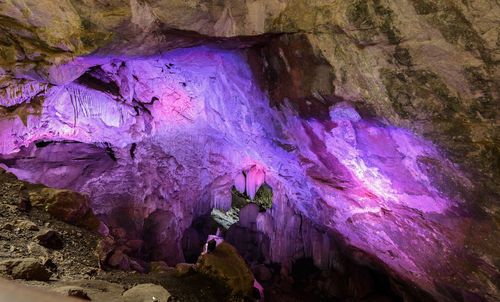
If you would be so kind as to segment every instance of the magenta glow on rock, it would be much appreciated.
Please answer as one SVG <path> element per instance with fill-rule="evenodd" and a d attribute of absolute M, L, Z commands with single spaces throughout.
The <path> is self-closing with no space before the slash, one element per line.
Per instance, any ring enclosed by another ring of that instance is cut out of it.
<path fill-rule="evenodd" d="M 144 59 L 114 58 L 80 58 L 83 63 L 93 67 L 86 74 L 105 88 L 97 90 L 88 82 L 75 80 L 58 86 L 32 87 L 45 97 L 41 113 L 28 115 L 26 125 L 16 116 L 0 119 L 0 148 L 2 165 L 25 180 L 87 193 L 91 196 L 93 210 L 110 228 L 123 227 L 131 238 L 143 236 L 144 225 L 160 226 L 173 232 L 155 234 L 160 257 L 166 257 L 170 265 L 183 261 L 181 238 L 196 217 L 208 212 L 214 207 L 226 210 L 231 207 L 231 186 L 253 198 L 260 185 L 265 182 L 273 188 L 273 208 L 256 215 L 256 230 L 269 237 L 271 243 L 265 252 L 271 261 L 282 262 L 297 256 L 312 257 L 318 267 L 335 267 L 335 243 L 320 230 L 324 228 L 341 235 L 346 245 L 372 255 L 391 270 L 425 288 L 435 291 L 435 281 L 461 278 L 455 272 L 471 268 L 445 265 L 461 257 L 471 257 L 494 272 L 489 259 L 481 257 L 466 248 L 461 248 L 464 237 L 461 230 L 471 223 L 462 213 L 463 197 L 460 192 L 444 190 L 447 175 L 456 175 L 455 182 L 466 188 L 471 184 L 431 143 L 403 129 L 385 126 L 376 121 L 363 119 L 348 103 L 340 103 L 330 109 L 330 120 L 302 119 L 288 107 L 271 108 L 267 97 L 256 84 L 242 53 L 202 47 L 172 51 L 159 57 Z M 483 269 L 474 280 L 462 279 L 471 286 L 482 286 L 478 282 L 489 270 Z M 59 142 L 43 148 L 34 145 L 39 140 Z M 5 99 L 0 104 L 11 105 L 17 100 Z M 302 226 L 302 217 L 308 221 L 310 226 Z"/>

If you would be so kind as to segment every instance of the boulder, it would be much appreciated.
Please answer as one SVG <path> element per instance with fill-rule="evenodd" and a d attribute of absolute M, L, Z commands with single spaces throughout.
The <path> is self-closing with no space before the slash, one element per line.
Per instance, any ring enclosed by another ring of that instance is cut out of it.
<path fill-rule="evenodd" d="M 78 279 L 74 280 L 61 282 L 59 287 L 52 289 L 55 291 L 66 296 L 78 297 L 81 299 L 85 299 L 86 294 L 91 301 L 113 302 L 124 302 L 122 295 L 124 291 L 124 287 L 116 283 L 111 283 L 103 280 L 87 279 Z M 51 300 L 55 302 L 59 300 Z M 72 301 L 76 301 L 73 298 Z"/>
<path fill-rule="evenodd" d="M 129 257 L 120 250 L 115 250 L 113 254 L 110 257 L 107 262 L 110 265 L 114 267 L 118 267 L 123 270 L 130 270 L 130 264 Z"/>
<path fill-rule="evenodd" d="M 49 291 L 39 289 L 34 286 L 28 286 L 24 285 L 19 282 L 10 281 L 0 278 L 0 301 L 18 302 L 22 301 L 53 302 L 55 301 L 60 302 L 75 302 L 75 299 L 69 298 L 53 293 L 47 292 Z M 118 301 L 104 300 L 107 302 L 122 302 Z"/>
<path fill-rule="evenodd" d="M 46 257 L 48 256 L 48 252 L 47 249 L 36 242 L 30 242 L 27 247 L 28 251 L 31 256 L 41 256 Z"/>
<path fill-rule="evenodd" d="M 151 271 L 158 271 L 167 270 L 171 268 L 172 267 L 169 267 L 167 263 L 163 261 L 154 261 L 150 263 Z"/>
<path fill-rule="evenodd" d="M 13 259 L 5 260 L 0 262 L 0 273 L 8 275 L 15 279 L 35 280 L 42 281 L 48 281 L 52 273 L 43 266 L 37 259 L 33 258 L 22 258 L 18 259 Z"/>
<path fill-rule="evenodd" d="M 32 206 L 29 199 L 25 198 L 23 198 L 19 204 L 18 207 L 19 210 L 25 212 L 29 212 L 31 210 Z"/>
<path fill-rule="evenodd" d="M 175 267 L 176 274 L 179 276 L 183 276 L 188 274 L 194 271 L 194 265 L 189 263 L 178 263 Z"/>
<path fill-rule="evenodd" d="M 115 244 L 115 241 L 110 237 L 105 237 L 104 239 L 100 240 L 97 246 L 95 253 L 99 261 L 99 265 L 102 269 L 103 268 L 107 259 L 108 255 L 112 252 Z"/>
<path fill-rule="evenodd" d="M 5 223 L 1 228 L 3 230 L 5 230 L 9 231 L 13 230 L 13 225 L 9 223 Z"/>
<path fill-rule="evenodd" d="M 124 292 L 123 295 L 124 302 L 150 302 L 154 301 L 161 302 L 167 302 L 171 296 L 169 292 L 161 286 L 149 283 L 145 284 L 141 284 L 134 287 Z"/>
<path fill-rule="evenodd" d="M 38 240 L 38 244 L 45 247 L 50 249 L 59 250 L 63 248 L 64 246 L 64 242 L 62 237 L 58 232 L 51 230 L 49 230 L 42 234 L 37 236 L 36 239 Z"/>
<path fill-rule="evenodd" d="M 254 283 L 255 279 L 252 273 L 246 265 L 245 260 L 239 255 L 237 250 L 230 244 L 226 242 L 219 243 L 213 251 L 200 256 L 196 265 L 196 270 L 205 275 L 224 284 L 230 289 L 231 293 L 234 297 L 252 297 L 254 290 Z"/>
<path fill-rule="evenodd" d="M 60 294 L 85 300 L 91 300 L 88 295 L 85 289 L 77 286 L 64 286 L 54 289 L 54 292 L 60 293 Z"/>
<path fill-rule="evenodd" d="M 37 225 L 33 222 L 28 220 L 17 220 L 14 222 L 14 226 L 18 227 L 21 229 L 25 230 L 38 231 L 39 229 Z"/>
<path fill-rule="evenodd" d="M 129 261 L 130 269 L 134 270 L 140 273 L 147 273 L 148 269 L 149 271 L 149 266 L 145 266 L 142 264 L 148 264 L 138 259 L 130 258 L 129 256 Z"/>
<path fill-rule="evenodd" d="M 29 199 L 31 204 L 42 208 L 49 212 L 53 217 L 72 224 L 82 226 L 92 230 L 97 230 L 101 224 L 89 206 L 89 197 L 88 195 L 69 190 L 63 190 L 48 188 L 41 188 L 43 189 L 33 191 L 29 193 Z"/>
<path fill-rule="evenodd" d="M 105 236 L 109 235 L 109 229 L 107 225 L 101 221 L 97 230 L 98 232 L 99 233 Z"/>

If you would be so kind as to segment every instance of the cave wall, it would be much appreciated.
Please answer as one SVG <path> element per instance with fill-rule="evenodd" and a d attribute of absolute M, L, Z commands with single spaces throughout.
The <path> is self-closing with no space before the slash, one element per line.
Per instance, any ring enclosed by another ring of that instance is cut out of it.
<path fill-rule="evenodd" d="M 361 1 L 191 1 L 108 1 L 104 4 L 96 1 L 67 1 L 55 4 L 42 1 L 21 1 L 0 3 L 2 36 L 1 53 L 3 106 L 12 106 L 29 100 L 46 89 L 47 85 L 69 83 L 83 74 L 87 68 L 98 63 L 77 57 L 91 53 L 98 55 L 153 56 L 175 48 L 209 44 L 225 47 L 247 47 L 255 44 L 264 46 L 256 49 L 252 61 L 263 88 L 269 89 L 272 103 L 282 103 L 286 97 L 305 115 L 325 115 L 328 107 L 339 97 L 354 103 L 359 111 L 414 132 L 436 143 L 450 160 L 462 167 L 475 182 L 474 204 L 480 211 L 493 212 L 498 218 L 498 183 L 494 180 L 500 177 L 497 122 L 500 75 L 498 65 L 500 51 L 499 6 L 494 0 L 454 1 L 441 0 Z M 26 110 L 37 111 L 35 103 L 27 107 L 9 108 L 22 116 Z"/>
<path fill-rule="evenodd" d="M 275 262 L 295 256 L 296 220 L 309 219 L 321 230 L 335 231 L 346 245 L 372 255 L 389 270 L 419 285 L 441 300 L 499 299 L 499 285 L 498 164 L 499 5 L 494 1 L 308 1 L 83 1 L 65 1 L 54 3 L 39 1 L 0 2 L 1 53 L 0 150 L 2 163 L 22 178 L 90 193 L 94 209 L 109 225 L 124 225 L 112 217 L 134 217 L 126 231 L 139 236 L 149 215 L 172 217 L 171 227 L 180 235 L 197 216 L 204 214 L 213 207 L 227 208 L 235 175 L 258 165 L 275 192 L 273 209 L 257 217 L 257 230 L 272 239 L 267 253 Z M 328 253 L 299 241 L 298 249 L 309 246 L 303 254 L 313 255 L 318 265 L 332 265 Z M 57 143 L 40 148 L 33 144 L 39 140 L 51 141 L 70 140 L 85 144 Z M 180 249 L 180 239 L 158 234 L 159 238 Z M 175 48 L 203 45 L 212 46 L 165 53 Z M 220 48 L 246 48 L 239 51 L 224 51 Z M 179 253 L 172 262 L 183 258 Z"/>
<path fill-rule="evenodd" d="M 47 90 L 41 113 L 26 116 L 26 124 L 17 116 L 3 120 L 12 131 L 2 131 L 3 141 L 11 143 L 5 153 L 21 148 L 21 152 L 2 155 L 2 162 L 22 177 L 57 187 L 63 184 L 58 177 L 68 182 L 64 187 L 87 193 L 91 196 L 93 210 L 112 228 L 123 228 L 129 238 L 142 238 L 145 233 L 152 237 L 149 241 L 160 243 L 145 249 L 154 251 L 153 260 L 166 259 L 170 265 L 183 261 L 181 236 L 195 218 L 207 213 L 212 207 L 228 210 L 231 200 L 231 188 L 238 174 L 256 167 L 265 174 L 264 179 L 273 189 L 273 208 L 256 216 L 256 230 L 269 238 L 269 247 L 263 253 L 272 261 L 281 263 L 302 257 L 312 257 L 318 266 L 325 268 L 334 266 L 336 249 L 331 248 L 327 230 L 338 232 L 340 240 L 375 257 L 379 263 L 385 263 L 394 274 L 407 278 L 437 295 L 447 295 L 436 282 L 452 282 L 455 272 L 468 272 L 462 283 L 484 290 L 481 280 L 492 278 L 498 273 L 488 261 L 474 257 L 477 240 L 484 240 L 469 232 L 478 227 L 488 228 L 494 226 L 487 220 L 474 220 L 460 191 L 442 191 L 435 179 L 447 180 L 447 175 L 453 175 L 456 187 L 465 188 L 473 185 L 456 167 L 441 155 L 433 144 L 398 127 L 388 127 L 374 120 L 365 120 L 347 102 L 339 102 L 330 108 L 328 119 L 306 119 L 295 113 L 292 105 L 274 109 L 254 81 L 244 55 L 238 52 L 198 48 L 176 51 L 155 59 L 141 60 L 109 58 L 72 83 Z M 43 146 L 38 140 L 78 140 L 85 145 L 62 141 Z M 480 245 L 491 250 L 490 258 L 494 261 L 496 246 L 493 240 Z M 476 259 L 478 266 L 462 261 L 463 257 Z M 91 88 L 99 80 L 101 91 Z M 58 146 L 68 155 L 58 156 Z M 70 163 L 80 160 L 85 168 Z M 302 220 L 312 221 L 302 228 Z"/>

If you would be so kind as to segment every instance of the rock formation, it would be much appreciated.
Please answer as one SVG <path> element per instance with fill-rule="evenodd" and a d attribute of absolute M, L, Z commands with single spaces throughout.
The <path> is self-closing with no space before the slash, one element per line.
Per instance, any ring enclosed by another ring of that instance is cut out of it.
<path fill-rule="evenodd" d="M 128 240 L 145 240 L 141 256 L 174 265 L 185 260 L 184 250 L 191 244 L 184 236 L 203 242 L 190 231 L 198 218 L 207 216 L 213 208 L 230 210 L 232 186 L 252 199 L 262 183 L 273 188 L 273 207 L 262 212 L 248 214 L 226 234 L 247 259 L 283 264 L 284 269 L 299 258 L 311 258 L 318 269 L 342 271 L 346 258 L 371 266 L 442 301 L 494 301 L 500 299 L 499 129 L 497 120 L 500 80 L 500 5 L 491 0 L 304 1 L 300 0 L 152 1 L 17 1 L 0 2 L 0 80 L 0 164 L 22 179 L 88 194 L 91 208 L 113 235 L 119 233 Z M 256 250 L 249 242 L 259 242 Z"/>

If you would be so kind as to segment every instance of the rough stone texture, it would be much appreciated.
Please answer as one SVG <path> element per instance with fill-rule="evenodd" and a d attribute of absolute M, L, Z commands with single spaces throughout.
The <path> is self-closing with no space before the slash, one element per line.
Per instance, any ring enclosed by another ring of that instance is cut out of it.
<path fill-rule="evenodd" d="M 38 244 L 47 248 L 52 249 L 59 250 L 63 248 L 64 244 L 64 243 L 63 239 L 61 235 L 55 231 L 51 230 L 44 232 L 36 237 L 37 241 L 38 239 Z"/>
<path fill-rule="evenodd" d="M 203 255 L 198 260 L 195 269 L 201 273 L 206 275 L 209 277 L 224 283 L 229 287 L 231 292 L 234 297 L 244 297 L 248 298 L 252 297 L 254 285 L 254 278 L 252 273 L 247 267 L 244 259 L 239 255 L 237 250 L 233 246 L 226 242 L 222 242 L 216 246 L 214 250 Z"/>
<path fill-rule="evenodd" d="M 140 302 L 161 301 L 168 301 L 170 296 L 169 292 L 161 286 L 153 284 L 140 284 L 128 290 L 123 293 L 123 298 L 125 302 Z"/>
<path fill-rule="evenodd" d="M 0 299 L 4 301 L 19 302 L 35 301 L 44 302 L 60 301 L 63 302 L 75 302 L 75 299 L 69 298 L 59 295 L 54 294 L 38 289 L 36 289 L 32 286 L 25 286 L 15 282 L 5 280 L 0 278 Z M 109 300 L 107 301 L 113 302 L 117 302 Z"/>
<path fill-rule="evenodd" d="M 88 195 L 83 194 L 69 190 L 59 190 L 51 188 L 43 188 L 39 191 L 34 191 L 29 194 L 29 199 L 32 205 L 43 207 L 54 217 L 69 223 L 80 225 L 88 228 L 92 230 L 97 230 L 100 224 L 100 222 L 89 207 L 89 199 Z"/>
<path fill-rule="evenodd" d="M 500 43 L 499 22 L 500 6 L 493 1 L 443 1 L 437 0 L 387 1 L 376 0 L 372 1 L 325 1 L 319 2 L 293 1 L 270 24 L 270 29 L 278 31 L 292 31 L 296 34 L 281 36 L 259 50 L 259 64 L 264 72 L 263 84 L 279 104 L 288 98 L 303 115 L 324 116 L 327 107 L 338 97 L 348 100 L 369 116 L 378 116 L 390 124 L 395 124 L 411 130 L 436 143 L 447 153 L 448 158 L 466 169 L 475 183 L 474 193 L 468 198 L 473 206 L 498 217 L 498 204 L 499 152 L 498 122 L 500 75 Z M 304 60 L 310 63 L 304 66 Z"/>
<path fill-rule="evenodd" d="M 34 231 L 38 231 L 39 229 L 37 225 L 33 222 L 28 220 L 17 220 L 14 222 L 14 226 L 16 226 L 22 229 Z"/>
<path fill-rule="evenodd" d="M 19 180 L 14 174 L 1 171 L 2 177 L 1 182 L 4 187 L 4 193 L 9 193 L 9 187 L 14 196 L 19 196 L 19 202 L 17 207 L 21 212 L 29 211 L 32 206 L 36 206 L 41 208 L 57 219 L 95 231 L 99 228 L 100 222 L 89 206 L 89 199 L 88 195 L 69 190 L 61 190 L 50 188 L 40 184 L 35 184 Z M 27 220 L 17 220 L 12 222 L 17 227 L 34 231 L 38 231 L 38 227 L 32 222 Z"/>
<path fill-rule="evenodd" d="M 63 286 L 55 289 L 54 288 L 54 292 L 67 296 L 72 297 L 78 298 L 84 300 L 91 300 L 87 294 L 85 289 L 77 286 Z"/>
<path fill-rule="evenodd" d="M 261 252 L 272 261 L 281 262 L 303 256 L 314 258 L 317 265 L 324 268 L 335 265 L 335 249 L 324 228 L 340 233 L 347 244 L 376 257 L 375 263 L 385 263 L 390 271 L 409 279 L 438 296 L 454 296 L 438 282 L 489 292 L 480 280 L 494 280 L 498 272 L 494 267 L 497 260 L 496 227 L 493 221 L 475 216 L 465 195 L 473 186 L 468 178 L 440 154 L 432 144 L 402 129 L 383 126 L 371 120 L 364 120 L 347 103 L 339 103 L 330 109 L 327 120 L 305 119 L 296 115 L 290 107 L 284 106 L 278 111 L 271 109 L 253 82 L 240 54 L 201 49 L 174 52 L 156 60 L 110 60 L 99 68 L 101 82 L 116 83 L 125 102 L 120 104 L 113 100 L 109 91 L 100 91 L 75 84 L 52 88 L 59 91 L 45 101 L 42 116 L 28 119 L 28 128 L 18 119 L 5 120 L 13 131 L 4 133 L 9 151 L 42 138 L 65 140 L 76 139 L 85 143 L 100 142 L 95 146 L 65 141 L 53 144 L 36 143 L 16 154 L 6 155 L 2 161 L 20 176 L 53 185 L 62 178 L 66 187 L 91 194 L 92 209 L 112 228 L 122 228 L 129 239 L 147 238 L 146 245 L 155 259 L 163 258 L 172 265 L 182 260 L 181 234 L 191 225 L 194 218 L 208 213 L 211 207 L 227 210 L 231 203 L 231 188 L 237 175 L 255 168 L 263 172 L 265 181 L 273 190 L 273 208 L 258 215 L 255 226 L 269 238 L 268 250 Z M 453 281 L 454 271 L 469 272 L 458 282 Z M 482 237 L 475 232 L 479 227 L 491 230 Z M 53 145 L 60 150 L 57 156 L 50 156 Z M 477 266 L 462 259 L 475 259 L 482 264 Z M 302 220 L 310 221 L 309 228 L 302 228 Z M 158 242 L 164 242 L 161 249 L 154 249 Z M 484 259 L 475 258 L 479 250 Z M 26 152 L 40 156 L 25 157 Z"/>
<path fill-rule="evenodd" d="M 155 216 L 168 218 L 152 237 L 165 243 L 159 258 L 174 250 L 171 262 L 181 261 L 181 236 L 197 216 L 206 215 L 212 207 L 228 210 L 232 184 L 242 187 L 241 172 L 257 168 L 273 191 L 273 209 L 257 215 L 255 232 L 273 242 L 262 253 L 277 263 L 302 255 L 311 256 L 320 268 L 336 264 L 331 232 L 339 236 L 354 256 L 363 254 L 392 273 L 417 284 L 441 300 L 472 300 L 478 295 L 489 301 L 499 300 L 499 156 L 498 119 L 500 35 L 499 26 L 500 6 L 494 1 L 399 0 L 395 1 L 123 1 L 67 1 L 56 4 L 31 0 L 0 3 L 2 90 L 0 117 L 0 153 L 11 153 L 31 144 L 17 155 L 2 156 L 2 162 L 20 177 L 91 194 L 92 208 L 112 227 L 123 227 L 130 239 L 142 238 L 145 220 L 157 227 Z M 257 46 L 246 55 L 205 48 L 161 54 L 168 49 L 204 44 L 232 47 Z M 52 146 L 35 145 L 38 140 L 71 140 L 85 143 L 56 143 Z M 62 151 L 53 156 L 42 148 Z M 255 39 L 241 36 L 273 34 Z M 269 91 L 269 100 L 258 88 Z M 255 73 L 249 74 L 246 59 Z M 94 55 L 76 58 L 95 50 Z"/>
<path fill-rule="evenodd" d="M 48 281 L 52 273 L 45 268 L 40 262 L 40 261 L 34 258 L 23 258 L 21 259 L 15 259 L 5 260 L 0 262 L 0 273 L 8 275 L 15 279 L 35 280 L 42 281 Z"/>

